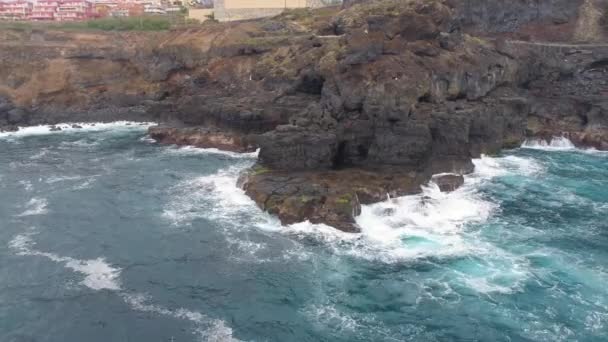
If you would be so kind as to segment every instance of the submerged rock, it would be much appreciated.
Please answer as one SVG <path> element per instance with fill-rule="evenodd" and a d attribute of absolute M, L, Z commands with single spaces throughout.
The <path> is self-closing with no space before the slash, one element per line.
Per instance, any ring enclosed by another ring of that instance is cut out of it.
<path fill-rule="evenodd" d="M 438 186 L 441 192 L 450 192 L 454 191 L 460 187 L 464 184 L 464 178 L 462 175 L 452 174 L 442 174 L 440 175 L 436 175 L 432 177 L 432 181 Z"/>

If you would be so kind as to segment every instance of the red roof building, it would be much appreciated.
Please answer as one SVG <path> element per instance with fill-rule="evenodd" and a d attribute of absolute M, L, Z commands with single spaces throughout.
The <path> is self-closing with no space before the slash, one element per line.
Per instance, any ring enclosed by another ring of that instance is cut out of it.
<path fill-rule="evenodd" d="M 24 20 L 28 19 L 31 13 L 32 9 L 32 3 L 25 1 L 15 1 L 13 2 L 4 2 L 0 10 L 0 19 L 19 20 Z"/>
<path fill-rule="evenodd" d="M 30 0 L 33 2 L 22 0 L 0 0 L 0 19 L 44 21 L 75 21 L 92 19 L 109 15 L 116 16 L 140 16 L 146 13 L 167 13 L 159 4 L 161 0 Z"/>
<path fill-rule="evenodd" d="M 30 16 L 30 20 L 55 20 L 55 14 L 60 4 L 58 0 L 38 0 L 33 6 L 32 12 Z"/>
<path fill-rule="evenodd" d="M 83 20 L 90 19 L 95 17 L 95 12 L 91 3 L 87 1 L 81 0 L 64 0 L 60 2 L 60 3 L 55 14 L 55 19 L 59 21 L 70 21 Z"/>

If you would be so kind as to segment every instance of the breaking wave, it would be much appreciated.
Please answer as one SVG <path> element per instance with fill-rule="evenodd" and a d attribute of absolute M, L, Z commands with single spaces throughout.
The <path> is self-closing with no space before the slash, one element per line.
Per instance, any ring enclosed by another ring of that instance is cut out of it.
<path fill-rule="evenodd" d="M 200 154 L 203 155 L 220 155 L 227 156 L 233 158 L 237 158 L 248 159 L 257 158 L 259 153 L 259 149 L 253 152 L 245 153 L 234 152 L 222 150 L 215 148 L 200 148 L 192 146 L 170 146 L 172 147 L 167 147 L 166 151 L 170 153 L 184 155 Z"/>
<path fill-rule="evenodd" d="M 91 132 L 96 131 L 101 131 L 121 129 L 140 129 L 143 127 L 148 127 L 156 124 L 154 123 L 144 122 L 115 121 L 117 122 L 103 123 L 65 123 L 54 125 L 43 125 L 35 126 L 19 127 L 17 131 L 11 132 L 0 132 L 0 139 L 5 138 L 16 138 L 25 136 L 42 135 L 66 132 L 74 132 L 87 131 Z M 61 130 L 53 130 L 53 127 L 59 128 Z"/>
<path fill-rule="evenodd" d="M 522 144 L 522 148 L 530 149 L 547 150 L 575 150 L 577 149 L 573 143 L 569 139 L 565 137 L 554 137 L 548 141 L 544 139 L 528 139 Z"/>
<path fill-rule="evenodd" d="M 514 292 L 528 275 L 527 261 L 480 239 L 476 228 L 500 209 L 498 205 L 487 198 L 479 191 L 480 187 L 495 177 L 510 174 L 532 176 L 544 173 L 544 166 L 532 159 L 515 156 L 508 156 L 500 158 L 484 157 L 474 161 L 477 171 L 465 177 L 465 185 L 453 192 L 443 194 L 435 183 L 424 185 L 421 194 L 401 197 L 362 207 L 362 214 L 355 219 L 362 230 L 359 234 L 345 233 L 326 225 L 303 222 L 282 227 L 277 219 L 261 211 L 256 205 L 236 184 L 240 172 L 252 164 L 248 163 L 221 170 L 217 174 L 193 178 L 180 183 L 173 190 L 173 195 L 162 215 L 177 226 L 188 224 L 198 218 L 208 218 L 232 224 L 232 228 L 226 230 L 227 237 L 234 239 L 231 229 L 239 229 L 243 226 L 253 226 L 265 231 L 286 235 L 298 240 L 314 239 L 330 249 L 334 254 L 387 263 L 413 262 L 426 259 L 439 260 L 443 259 L 460 260 L 451 272 L 462 284 L 479 292 Z M 264 246 L 248 245 L 242 241 L 236 241 L 239 246 L 245 245 L 257 250 Z"/>
<path fill-rule="evenodd" d="M 27 258 L 33 271 L 20 275 L 17 261 L 14 276 L 2 278 L 23 298 L 37 298 L 39 286 L 29 286 L 32 276 L 60 270 L 52 280 L 69 285 L 68 291 L 86 292 L 88 297 L 110 297 L 130 314 L 118 319 L 156 318 L 136 326 L 143 331 L 160 319 L 167 332 L 187 325 L 185 340 L 232 341 L 237 334 L 256 339 L 281 336 L 283 340 L 319 339 L 349 341 L 388 340 L 436 340 L 449 335 L 457 339 L 472 338 L 468 324 L 473 324 L 476 338 L 484 340 L 517 338 L 542 341 L 603 339 L 608 310 L 606 301 L 605 236 L 601 218 L 608 208 L 603 191 L 605 162 L 593 163 L 582 153 L 544 153 L 522 149 L 497 158 L 484 157 L 474 161 L 475 172 L 466 176 L 464 186 L 451 193 L 441 193 L 435 183 L 425 184 L 418 195 L 399 197 L 363 207 L 357 222 L 363 231 L 351 235 L 325 225 L 304 222 L 287 226 L 261 210 L 236 184 L 240 172 L 253 164 L 255 155 L 226 153 L 208 149 L 139 145 L 125 153 L 126 145 L 98 144 L 104 154 L 95 161 L 100 167 L 67 169 L 63 172 L 36 170 L 43 162 L 89 155 L 90 139 L 76 135 L 15 140 L 17 154 L 2 163 L 9 175 L 0 185 L 13 194 L 1 209 L 9 218 L 2 230 L 9 247 L 0 251 L 29 257 L 7 257 L 8 262 Z M 89 185 L 93 188 L 113 186 L 121 193 L 100 191 L 99 204 L 90 208 L 121 216 L 108 219 L 97 211 L 89 218 L 86 211 L 71 210 L 84 196 L 71 190 Z M 115 158 L 121 160 L 134 157 L 136 162 L 112 170 L 121 181 L 114 183 L 96 175 Z M 61 227 L 52 234 L 36 234 L 36 230 L 19 230 L 30 220 L 38 226 Z M 82 252 L 89 242 L 100 254 L 82 256 L 69 247 L 76 242 Z M 58 151 L 45 140 L 78 140 L 72 143 L 58 142 Z M 8 309 L 18 313 L 21 300 L 13 300 Z M 143 134 L 125 131 L 130 138 L 139 139 Z M 32 142 L 32 147 L 23 158 L 19 153 Z M 96 228 L 90 235 L 80 222 Z M 201 176 L 201 169 L 219 171 Z M 54 215 L 39 217 L 50 209 Z M 97 314 L 94 305 L 85 310 Z M 48 153 L 37 146 L 49 146 Z M 204 302 L 205 310 L 194 304 Z M 95 328 L 83 332 L 99 333 Z"/>
<path fill-rule="evenodd" d="M 521 148 L 525 149 L 529 149 L 545 151 L 563 151 L 580 152 L 592 154 L 597 155 L 608 155 L 608 151 L 604 151 L 598 150 L 594 148 L 584 148 L 576 147 L 572 141 L 565 137 L 553 137 L 549 141 L 542 139 L 528 139 L 522 144 Z"/>
<path fill-rule="evenodd" d="M 484 222 L 500 209 L 498 205 L 482 195 L 479 190 L 481 186 L 495 177 L 510 173 L 531 175 L 543 172 L 543 166 L 531 159 L 520 157 L 509 156 L 501 158 L 491 158 L 485 157 L 474 161 L 476 168 L 476 172 L 465 177 L 465 185 L 451 193 L 442 193 L 436 184 L 432 183 L 423 186 L 420 194 L 395 198 L 375 204 L 362 206 L 362 213 L 355 220 L 362 230 L 360 234 L 343 233 L 331 227 L 305 222 L 285 227 L 282 231 L 287 234 L 312 236 L 327 243 L 337 253 L 390 263 L 417 260 L 427 258 L 435 259 L 464 257 L 481 253 L 493 253 L 497 248 L 479 240 L 472 226 Z"/>
<path fill-rule="evenodd" d="M 195 220 L 201 218 L 219 219 L 231 222 L 238 222 L 245 218 L 254 220 L 254 225 L 258 220 L 261 212 L 252 200 L 247 196 L 243 190 L 237 187 L 237 181 L 240 173 L 247 168 L 252 166 L 257 156 L 257 152 L 242 154 L 226 152 L 220 154 L 242 159 L 237 165 L 221 170 L 214 174 L 203 176 L 195 176 L 180 182 L 170 190 L 170 198 L 162 212 L 162 216 L 176 226 L 191 224 Z M 186 151 L 205 154 L 216 154 L 215 149 L 186 148 Z M 267 222 L 269 220 L 265 219 L 261 221 Z"/>

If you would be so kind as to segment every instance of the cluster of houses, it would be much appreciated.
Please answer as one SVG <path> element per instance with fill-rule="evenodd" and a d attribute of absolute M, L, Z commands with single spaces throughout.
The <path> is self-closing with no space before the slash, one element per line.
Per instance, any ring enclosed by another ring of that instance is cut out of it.
<path fill-rule="evenodd" d="M 287 9 L 302 8 L 314 8 L 337 4 L 342 0 L 0 0 L 0 20 L 61 21 L 73 21 L 86 20 L 105 17 L 119 17 L 168 14 L 179 12 L 185 7 L 189 8 L 189 18 L 203 21 L 213 18 L 220 21 L 230 21 L 251 19 L 276 15 Z"/>
<path fill-rule="evenodd" d="M 165 14 L 173 12 L 179 12 L 184 4 L 179 0 L 174 1 L 148 0 L 36 0 L 32 1 L 20 0 L 8 1 L 10 0 L 0 0 L 0 19 L 9 20 L 54 21 L 76 21 L 92 19 L 111 16 L 116 17 L 136 16 L 147 14 Z"/>

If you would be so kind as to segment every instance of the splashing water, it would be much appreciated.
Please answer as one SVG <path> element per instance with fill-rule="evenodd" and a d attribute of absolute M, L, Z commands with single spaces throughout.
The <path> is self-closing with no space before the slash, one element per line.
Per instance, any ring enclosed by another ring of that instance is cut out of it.
<path fill-rule="evenodd" d="M 441 193 L 433 182 L 422 187 L 421 194 L 395 198 L 363 207 L 357 222 L 363 230 L 360 234 L 346 234 L 327 226 L 306 222 L 285 226 L 261 210 L 235 184 L 240 172 L 254 164 L 255 154 L 242 155 L 212 150 L 159 146 L 146 140 L 144 127 L 131 126 L 127 129 L 69 130 L 65 132 L 15 135 L 0 138 L 0 218 L 0 265 L 0 341 L 24 340 L 105 341 L 133 340 L 218 341 L 406 341 L 476 340 L 485 341 L 602 341 L 608 328 L 608 269 L 608 229 L 604 219 L 607 207 L 608 161 L 606 154 L 577 150 L 560 139 L 547 144 L 527 142 L 525 148 L 474 161 L 475 173 L 466 176 L 464 185 L 452 193 Z"/>
<path fill-rule="evenodd" d="M 554 150 L 576 150 L 575 146 L 568 138 L 564 137 L 555 137 L 548 141 L 541 139 L 529 139 L 525 141 L 522 145 L 523 148 L 545 150 L 551 151 Z"/>

